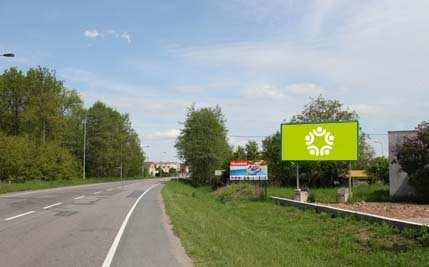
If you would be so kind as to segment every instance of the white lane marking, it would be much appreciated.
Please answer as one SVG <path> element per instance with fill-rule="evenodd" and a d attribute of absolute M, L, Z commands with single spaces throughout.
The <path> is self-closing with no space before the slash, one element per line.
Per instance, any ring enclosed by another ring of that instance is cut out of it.
<path fill-rule="evenodd" d="M 74 198 L 76 200 L 81 199 L 85 197 L 86 196 L 82 195 Z"/>
<path fill-rule="evenodd" d="M 122 236 L 129 219 L 131 215 L 141 198 L 148 192 L 155 187 L 159 185 L 159 183 L 158 183 L 151 186 L 140 195 L 131 208 L 125 218 L 115 238 L 103 263 L 102 267 L 110 267 L 112 261 L 117 249 L 120 240 Z"/>
<path fill-rule="evenodd" d="M 47 206 L 43 207 L 43 209 L 48 209 L 52 207 L 57 206 L 62 204 L 62 202 L 60 202 Z"/>
<path fill-rule="evenodd" d="M 6 221 L 13 220 L 13 219 L 21 217 L 27 215 L 34 213 L 36 211 L 31 211 L 24 213 L 14 216 L 7 218 L 3 219 Z"/>
<path fill-rule="evenodd" d="M 100 191 L 96 191 L 98 192 L 94 192 L 93 194 L 98 194 L 102 192 Z"/>

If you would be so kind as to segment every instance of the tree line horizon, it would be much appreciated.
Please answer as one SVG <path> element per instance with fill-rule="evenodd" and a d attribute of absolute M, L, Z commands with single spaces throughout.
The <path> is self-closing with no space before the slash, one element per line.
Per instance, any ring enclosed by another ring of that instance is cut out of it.
<path fill-rule="evenodd" d="M 96 102 L 86 110 L 83 100 L 76 90 L 65 87 L 63 81 L 58 80 L 54 71 L 42 67 L 30 68 L 25 72 L 12 67 L 0 74 L 0 181 L 20 182 L 33 179 L 46 180 L 69 179 L 82 177 L 82 173 L 84 141 L 84 125 L 86 121 L 86 173 L 88 177 L 108 177 L 124 175 L 129 177 L 141 175 L 143 163 L 145 156 L 140 144 L 140 140 L 132 126 L 128 114 L 124 114 L 100 101 Z"/>

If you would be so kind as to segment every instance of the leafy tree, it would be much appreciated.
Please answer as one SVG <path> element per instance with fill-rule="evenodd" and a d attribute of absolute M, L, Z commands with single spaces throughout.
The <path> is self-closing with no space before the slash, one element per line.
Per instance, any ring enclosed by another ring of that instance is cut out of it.
<path fill-rule="evenodd" d="M 87 112 L 87 169 L 89 174 L 96 177 L 119 176 L 122 167 L 123 175 L 130 176 L 134 176 L 139 175 L 144 160 L 144 156 L 140 146 L 140 142 L 136 133 L 132 130 L 128 115 L 123 115 L 101 102 L 96 102 Z"/>
<path fill-rule="evenodd" d="M 0 82 L 0 129 L 6 133 L 13 135 L 17 135 L 21 134 L 21 130 L 23 117 L 23 114 L 26 110 L 28 100 L 28 96 L 27 91 L 25 88 L 24 81 L 25 77 L 23 73 L 15 68 L 10 69 L 5 71 L 3 75 L 1 75 Z"/>
<path fill-rule="evenodd" d="M 267 161 L 269 178 L 271 182 L 277 185 L 291 185 L 295 182 L 294 172 L 294 168 L 293 163 L 281 161 L 280 155 L 281 153 L 281 137 L 279 132 L 276 133 L 266 138 L 262 142 L 262 155 L 263 159 Z"/>
<path fill-rule="evenodd" d="M 341 121 L 354 120 L 358 119 L 358 114 L 354 111 L 346 110 L 341 102 L 337 100 L 326 99 L 321 95 L 314 99 L 312 97 L 311 100 L 307 105 L 305 105 L 304 109 L 300 114 L 293 116 L 291 122 L 312 122 L 317 121 L 321 122 L 326 121 Z"/>
<path fill-rule="evenodd" d="M 376 180 L 381 181 L 387 184 L 389 183 L 389 162 L 387 158 L 383 156 L 379 157 L 378 157 L 371 160 L 366 169 L 367 173 L 376 179 Z"/>
<path fill-rule="evenodd" d="M 254 161 L 260 159 L 260 156 L 259 147 L 256 141 L 252 140 L 249 140 L 245 147 L 246 153 L 246 159 L 249 160 Z"/>
<path fill-rule="evenodd" d="M 207 107 L 199 109 L 191 106 L 187 111 L 184 127 L 176 141 L 175 146 L 178 152 L 178 156 L 190 167 L 192 173 L 191 176 L 192 183 L 195 185 L 209 184 L 214 176 L 214 171 L 222 166 L 222 165 L 229 156 L 230 152 L 230 148 L 227 142 L 227 129 L 225 125 L 225 119 L 219 106 L 213 107 Z"/>
<path fill-rule="evenodd" d="M 416 137 L 409 137 L 405 138 L 404 143 L 399 147 L 397 149 L 396 153 L 398 162 L 403 170 L 408 174 L 410 183 L 414 188 L 419 199 L 423 201 L 429 201 L 429 122 L 423 122 L 416 127 Z"/>
<path fill-rule="evenodd" d="M 101 103 L 96 103 L 88 112 L 84 109 L 83 102 L 78 93 L 65 87 L 62 81 L 57 79 L 54 71 L 39 67 L 30 69 L 24 73 L 14 68 L 10 68 L 0 75 L 0 137 L 0 148 L 3 152 L 0 156 L 0 179 L 18 180 L 31 179 L 67 179 L 75 175 L 80 176 L 80 172 L 75 171 L 80 168 L 83 156 L 83 120 L 88 117 L 88 163 L 88 175 L 97 177 L 119 175 L 121 165 L 124 176 L 135 176 L 140 174 L 144 158 L 138 136 L 132 128 L 128 115 L 120 113 Z M 21 151 L 17 155 L 14 151 Z"/>
<path fill-rule="evenodd" d="M 238 145 L 233 153 L 233 159 L 238 160 L 245 160 L 247 158 L 246 151 L 244 147 L 240 145 Z"/>
<path fill-rule="evenodd" d="M 60 141 L 63 135 L 65 127 L 65 123 L 63 119 L 63 114 L 61 114 L 62 106 L 62 97 L 64 94 L 65 89 L 62 82 L 56 79 L 55 73 L 41 67 L 34 69 L 28 69 L 26 76 L 26 81 L 25 85 L 28 91 L 28 106 L 25 115 L 25 124 L 27 133 L 31 134 L 36 142 L 44 144 L 48 141 Z"/>

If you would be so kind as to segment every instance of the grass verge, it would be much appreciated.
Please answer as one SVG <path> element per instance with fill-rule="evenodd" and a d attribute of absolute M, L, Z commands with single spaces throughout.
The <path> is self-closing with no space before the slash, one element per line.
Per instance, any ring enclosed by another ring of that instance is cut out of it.
<path fill-rule="evenodd" d="M 38 180 L 33 180 L 17 183 L 13 183 L 9 184 L 9 183 L 0 182 L 0 194 L 22 191 L 31 190 L 44 189 L 61 187 L 68 186 L 90 184 L 108 182 L 121 181 L 121 179 L 117 177 L 106 177 L 104 178 L 93 178 L 81 179 L 59 180 L 48 181 Z M 124 180 L 128 180 L 145 179 L 140 177 L 129 177 Z"/>
<path fill-rule="evenodd" d="M 361 222 L 348 218 L 332 218 L 327 214 L 318 214 L 312 211 L 304 211 L 291 207 L 279 206 L 270 201 L 234 201 L 223 203 L 214 197 L 209 187 L 195 188 L 180 182 L 170 181 L 162 191 L 167 212 L 173 224 L 174 229 L 180 238 L 187 252 L 198 266 L 359 266 L 423 266 L 429 262 L 428 234 L 411 232 L 400 233 L 388 226 Z"/>
<path fill-rule="evenodd" d="M 373 184 L 369 185 L 359 185 L 353 187 L 353 197 L 351 198 L 351 202 L 363 201 L 370 202 L 384 202 L 391 201 L 389 194 L 389 189 L 388 185 L 378 184 Z M 310 189 L 310 194 L 313 195 L 315 202 L 324 203 L 336 203 L 336 196 L 338 188 L 334 187 L 335 188 L 318 188 Z M 295 188 L 291 187 L 268 187 L 268 195 L 273 196 L 289 198 L 293 198 L 293 192 Z"/>

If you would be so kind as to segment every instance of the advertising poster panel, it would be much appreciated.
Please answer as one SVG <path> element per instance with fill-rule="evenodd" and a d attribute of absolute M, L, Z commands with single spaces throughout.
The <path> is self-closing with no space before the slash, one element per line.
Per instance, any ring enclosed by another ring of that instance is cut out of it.
<path fill-rule="evenodd" d="M 230 162 L 230 180 L 268 180 L 268 170 L 267 165 L 264 160 L 254 162 L 245 160 L 234 160 Z"/>

